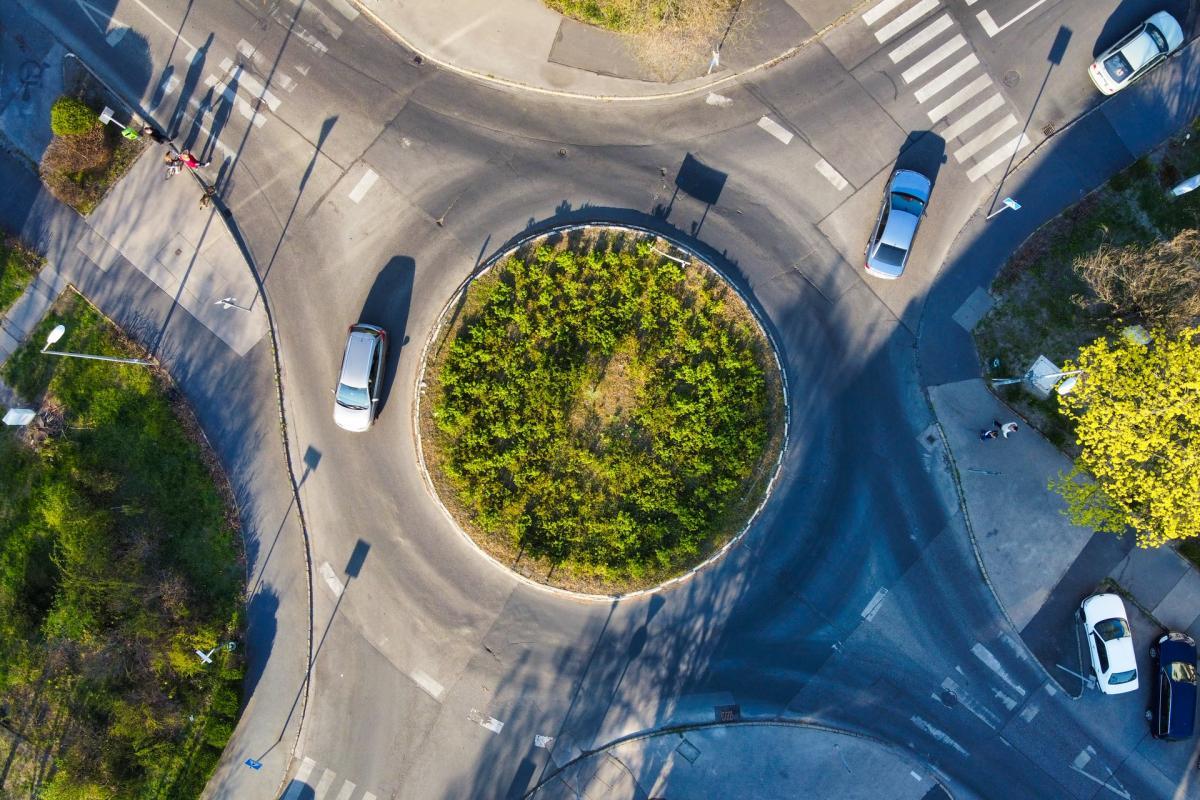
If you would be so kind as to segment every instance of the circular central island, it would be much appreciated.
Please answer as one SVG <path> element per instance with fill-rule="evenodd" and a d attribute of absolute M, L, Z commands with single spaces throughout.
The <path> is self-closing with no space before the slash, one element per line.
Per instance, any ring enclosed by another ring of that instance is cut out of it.
<path fill-rule="evenodd" d="M 609 596 L 647 589 L 683 575 L 714 558 L 749 525 L 774 479 L 785 439 L 784 385 L 771 340 L 745 301 L 713 267 L 659 237 L 634 229 L 595 225 L 535 236 L 498 257 L 471 279 L 449 305 L 426 350 L 418 407 L 421 455 L 438 498 L 476 545 L 498 562 L 529 579 L 567 591 Z"/>

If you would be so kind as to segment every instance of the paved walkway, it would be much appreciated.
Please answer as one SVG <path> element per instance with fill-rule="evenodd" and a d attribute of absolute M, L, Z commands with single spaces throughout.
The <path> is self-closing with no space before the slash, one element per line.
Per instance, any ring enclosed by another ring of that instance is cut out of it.
<path fill-rule="evenodd" d="M 740 5 L 733 33 L 720 49 L 719 64 L 707 75 L 711 54 L 703 52 L 672 75 L 657 74 L 640 64 L 623 36 L 564 17 L 548 9 L 541 0 L 457 0 L 451 4 L 438 0 L 330 0 L 347 20 L 365 13 L 421 57 L 463 73 L 542 91 L 598 97 L 644 97 L 698 90 L 782 57 L 865 2 L 853 0 L 748 0 Z"/>

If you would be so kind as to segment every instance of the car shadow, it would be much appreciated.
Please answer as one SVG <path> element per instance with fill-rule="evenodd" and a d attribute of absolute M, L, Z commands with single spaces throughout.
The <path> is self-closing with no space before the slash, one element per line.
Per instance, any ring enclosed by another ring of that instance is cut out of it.
<path fill-rule="evenodd" d="M 915 171 L 929 178 L 931 184 L 936 185 L 941 167 L 947 160 L 945 139 L 930 130 L 910 132 L 900 150 L 895 163 L 895 169 L 905 169 Z"/>
<path fill-rule="evenodd" d="M 377 407 L 377 416 L 381 416 L 387 404 L 402 348 L 408 341 L 406 331 L 413 290 L 415 260 L 408 256 L 393 256 L 378 274 L 364 302 L 358 321 L 382 326 L 387 331 L 388 343 L 385 370 L 379 389 L 379 401 Z"/>

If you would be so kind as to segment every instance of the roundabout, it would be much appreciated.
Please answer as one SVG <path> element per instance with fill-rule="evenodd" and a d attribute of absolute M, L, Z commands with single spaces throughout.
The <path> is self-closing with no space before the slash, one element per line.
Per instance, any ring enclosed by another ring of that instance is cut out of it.
<path fill-rule="evenodd" d="M 674 583 L 721 555 L 744 532 L 765 501 L 782 458 L 786 429 L 784 384 L 773 344 L 749 306 L 713 267 L 686 250 L 641 229 L 610 225 L 576 225 L 531 236 L 489 260 L 451 299 L 424 352 L 418 403 L 420 455 L 437 498 L 487 555 L 525 577 L 576 594 L 614 596 Z"/>

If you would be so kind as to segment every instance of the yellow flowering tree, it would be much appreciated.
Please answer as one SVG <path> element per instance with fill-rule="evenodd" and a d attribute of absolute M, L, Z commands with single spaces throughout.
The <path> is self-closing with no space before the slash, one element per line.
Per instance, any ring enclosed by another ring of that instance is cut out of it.
<path fill-rule="evenodd" d="M 1147 346 L 1125 337 L 1100 339 L 1081 350 L 1077 364 L 1068 364 L 1063 370 L 1083 370 L 1083 378 L 1073 392 L 1060 397 L 1060 410 L 1075 423 L 1077 440 L 1082 450 L 1071 471 L 1050 484 L 1066 498 L 1069 515 L 1076 524 L 1111 533 L 1134 529 L 1139 547 L 1152 547 L 1200 535 L 1200 328 L 1186 328 L 1174 337 L 1156 330 Z"/>

